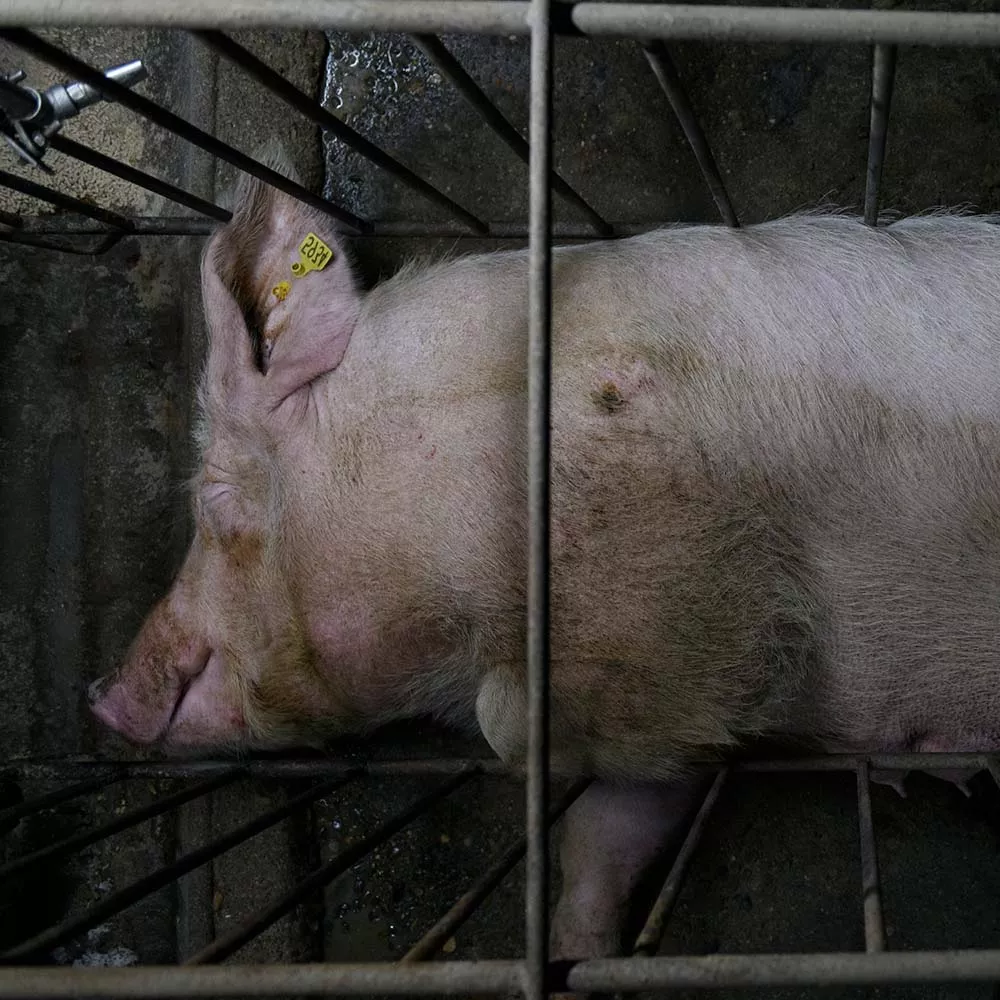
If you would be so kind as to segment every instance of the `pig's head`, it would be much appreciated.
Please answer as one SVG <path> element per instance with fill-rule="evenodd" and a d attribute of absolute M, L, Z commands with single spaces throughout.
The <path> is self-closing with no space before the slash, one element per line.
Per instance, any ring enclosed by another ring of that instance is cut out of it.
<path fill-rule="evenodd" d="M 361 298 L 329 219 L 263 183 L 249 180 L 238 190 L 233 220 L 210 239 L 202 263 L 202 290 L 209 337 L 208 355 L 199 393 L 201 416 L 196 433 L 201 465 L 191 483 L 196 534 L 171 591 L 152 609 L 119 669 L 92 684 L 89 695 L 96 717 L 132 742 L 177 750 L 270 747 L 315 742 L 337 716 L 337 697 L 323 680 L 297 602 L 288 552 L 295 549 L 283 513 L 296 487 L 280 469 L 287 469 L 289 455 L 307 439 L 324 379 L 343 359 L 359 311 Z M 324 267 L 302 273 L 300 247 L 314 233 L 334 252 Z"/>

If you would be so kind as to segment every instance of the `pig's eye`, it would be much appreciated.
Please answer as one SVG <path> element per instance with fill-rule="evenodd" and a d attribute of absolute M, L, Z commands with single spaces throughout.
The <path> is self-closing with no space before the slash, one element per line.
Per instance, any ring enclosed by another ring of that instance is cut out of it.
<path fill-rule="evenodd" d="M 199 507 L 215 533 L 223 537 L 237 534 L 245 527 L 242 523 L 245 519 L 242 511 L 237 489 L 227 482 L 205 481 L 201 488 L 199 498 Z"/>

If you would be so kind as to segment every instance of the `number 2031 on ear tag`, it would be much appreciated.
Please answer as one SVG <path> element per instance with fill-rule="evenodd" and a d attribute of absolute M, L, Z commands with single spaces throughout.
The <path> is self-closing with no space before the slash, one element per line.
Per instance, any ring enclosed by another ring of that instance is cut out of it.
<path fill-rule="evenodd" d="M 298 248 L 300 256 L 300 260 L 292 264 L 292 272 L 295 277 L 302 277 L 312 271 L 319 271 L 325 268 L 334 256 L 333 250 L 314 233 L 309 232 Z"/>

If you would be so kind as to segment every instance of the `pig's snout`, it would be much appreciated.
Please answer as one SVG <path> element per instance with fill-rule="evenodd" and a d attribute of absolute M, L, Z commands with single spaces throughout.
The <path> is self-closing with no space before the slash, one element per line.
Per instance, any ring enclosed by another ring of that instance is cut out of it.
<path fill-rule="evenodd" d="M 105 725 L 134 744 L 143 745 L 157 743 L 166 737 L 189 687 L 204 671 L 210 659 L 211 649 L 207 642 L 182 625 L 168 601 L 163 601 L 151 612 L 118 670 L 97 679 L 87 689 L 92 712 Z"/>

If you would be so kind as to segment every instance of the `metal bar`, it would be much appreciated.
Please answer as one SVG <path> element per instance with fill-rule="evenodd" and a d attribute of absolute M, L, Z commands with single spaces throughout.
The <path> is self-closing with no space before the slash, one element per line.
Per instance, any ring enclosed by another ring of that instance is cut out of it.
<path fill-rule="evenodd" d="M 475 232 L 482 234 L 486 233 L 486 224 L 445 194 L 339 119 L 319 103 L 293 85 L 256 56 L 223 33 L 216 31 L 192 31 L 195 36 L 240 67 L 270 91 L 292 107 L 410 188 L 444 209 Z"/>
<path fill-rule="evenodd" d="M 873 51 L 872 85 L 870 107 L 870 126 L 864 216 L 866 224 L 873 226 L 877 225 L 881 179 L 887 142 L 888 122 L 894 84 L 897 50 L 893 45 L 877 44 Z"/>
<path fill-rule="evenodd" d="M 71 940 L 84 931 L 99 924 L 154 892 L 279 822 L 319 798 L 332 792 L 351 779 L 347 777 L 322 782 L 279 807 L 263 814 L 205 845 L 177 858 L 173 863 L 145 877 L 94 905 L 76 917 L 72 917 L 46 930 L 0 954 L 0 960 L 6 963 L 37 958 L 46 954 L 57 946 Z"/>
<path fill-rule="evenodd" d="M 559 33 L 644 38 L 833 44 L 837 43 L 990 47 L 1000 44 L 1000 14 L 902 10 L 872 10 L 643 3 L 582 2 L 562 4 L 555 28 Z M 298 0 L 294 5 L 268 0 L 235 0 L 213 4 L 198 0 L 114 0 L 0 0 L 0 23 L 24 26 L 153 26 L 218 29 L 255 27 L 314 28 L 321 24 L 326 30 L 515 35 L 528 35 L 529 0 L 409 0 L 405 3 L 388 3 L 383 0 Z"/>
<path fill-rule="evenodd" d="M 24 817 L 56 806 L 94 792 L 123 779 L 124 775 L 118 765 L 112 764 L 109 773 L 96 778 L 89 779 L 49 793 L 29 799 L 0 811 L 0 827 L 13 823 Z"/>
<path fill-rule="evenodd" d="M 997 759 L 991 756 L 986 759 L 985 763 L 985 767 L 999 791 L 1000 789 L 1000 763 L 998 763 Z"/>
<path fill-rule="evenodd" d="M 0 223 L 7 226 L 17 229 L 23 225 L 21 217 L 15 213 L 4 210 L 0 210 Z"/>
<path fill-rule="evenodd" d="M 79 256 L 95 256 L 103 254 L 119 243 L 126 233 L 122 231 L 115 231 L 102 238 L 94 240 L 82 245 L 71 240 L 58 240 L 27 233 L 4 231 L 0 233 L 0 242 L 23 245 Z"/>
<path fill-rule="evenodd" d="M 199 965 L 220 962 L 229 957 L 299 904 L 333 880 L 434 805 L 471 779 L 477 773 L 474 769 L 452 776 L 380 826 L 370 834 L 341 852 L 276 900 L 187 960 L 184 965 Z"/>
<path fill-rule="evenodd" d="M 958 951 L 752 955 L 722 955 L 592 960 L 576 964 L 567 974 L 567 988 L 573 992 L 635 992 L 647 990 L 739 988 L 797 986 L 833 986 L 928 985 L 937 983 L 992 982 L 1000 978 L 1000 950 L 985 949 Z"/>
<path fill-rule="evenodd" d="M 0 29 L 0 37 L 58 69 L 92 86 L 108 100 L 121 104 L 162 128 L 175 134 L 223 160 L 269 184 L 304 203 L 338 220 L 359 233 L 368 229 L 367 223 L 352 213 L 316 195 L 274 170 L 262 164 L 141 95 L 110 79 L 102 72 L 31 32 L 20 28 Z M 0 23 L 10 23 L 0 6 Z"/>
<path fill-rule="evenodd" d="M 452 84 L 488 125 L 512 150 L 524 163 L 529 164 L 530 146 L 523 136 L 504 116 L 435 34 L 411 34 L 411 40 L 446 79 Z M 553 169 L 551 175 L 551 184 L 556 193 L 572 204 L 587 217 L 596 232 L 607 239 L 614 235 L 614 229 Z"/>
<path fill-rule="evenodd" d="M 368 776 L 453 774 L 473 766 L 485 774 L 509 775 L 510 769 L 495 757 L 396 757 L 376 760 L 296 757 L 286 758 L 248 758 L 240 761 L 253 778 L 314 778 L 343 776 L 360 772 Z M 871 768 L 895 770 L 986 770 L 993 760 L 990 755 L 979 753 L 913 753 L 909 754 L 833 754 L 819 757 L 776 759 L 734 759 L 728 765 L 732 773 L 855 772 L 859 762 L 867 762 Z M 184 777 L 203 777 L 231 770 L 232 760 L 169 761 L 137 761 L 99 760 L 90 758 L 28 759 L 10 762 L 4 770 L 31 780 L 84 778 L 99 773 L 104 782 L 126 778 L 150 779 Z M 718 762 L 693 762 L 713 774 L 718 770 Z"/>
<path fill-rule="evenodd" d="M 467 995 L 473 991 L 501 996 L 519 989 L 523 964 L 514 960 L 418 963 L 402 968 L 396 963 L 194 966 L 150 966 L 126 968 L 53 968 L 18 967 L 0 969 L 0 999 L 77 998 L 84 996 L 115 998 L 230 998 L 344 995 Z M 719 988 L 921 985 L 967 982 L 991 983 L 1000 978 L 1000 949 L 865 953 L 675 956 L 581 961 L 570 966 L 564 977 L 552 975 L 558 986 L 564 984 L 573 992 L 639 991 L 678 988 L 714 990 Z"/>
<path fill-rule="evenodd" d="M 548 899 L 549 867 L 547 818 L 549 794 L 550 514 L 551 288 L 551 189 L 553 61 L 552 0 L 532 0 L 530 49 L 529 184 L 528 477 L 527 692 L 526 869 L 525 900 L 526 956 L 523 989 L 525 1000 L 541 1000 L 548 996 L 547 972 L 549 924 Z"/>
<path fill-rule="evenodd" d="M 886 946 L 876 845 L 873 825 L 869 783 L 869 769 L 867 763 L 860 763 L 857 769 L 857 786 L 864 920 L 866 951 L 870 953 L 884 952 Z"/>
<path fill-rule="evenodd" d="M 238 769 L 227 775 L 223 774 L 155 801 L 143 807 L 129 811 L 104 824 L 57 842 L 0 867 L 0 882 L 40 862 L 51 861 L 83 848 L 173 809 L 196 798 L 209 794 L 247 775 Z"/>
<path fill-rule="evenodd" d="M 479 906 L 523 857 L 526 850 L 526 838 L 522 836 L 508 847 L 496 862 L 474 882 L 469 888 L 455 903 L 401 959 L 401 963 L 412 963 L 424 961 L 433 957 L 447 941 L 474 913 Z M 548 823 L 550 828 L 590 784 L 590 779 L 581 779 L 573 784 L 550 809 Z"/>
<path fill-rule="evenodd" d="M 661 890 L 633 947 L 633 955 L 653 956 L 659 948 L 667 921 L 671 915 L 692 858 L 702 837 L 710 815 L 717 802 L 728 774 L 728 769 L 722 768 L 718 772 L 693 821 Z"/>
<path fill-rule="evenodd" d="M 47 141 L 52 148 L 63 154 L 74 158 L 184 206 L 220 222 L 226 222 L 231 219 L 232 213 L 218 205 L 198 197 L 162 180 L 60 134 L 55 134 Z"/>
<path fill-rule="evenodd" d="M 47 202 L 65 211 L 74 212 L 99 221 L 106 225 L 125 230 L 131 228 L 131 221 L 126 217 L 115 212 L 92 205 L 78 198 L 68 195 L 6 171 L 0 169 L 0 184 L 25 195 Z"/>
<path fill-rule="evenodd" d="M 739 228 L 739 222 L 706 137 L 681 80 L 679 73 L 664 43 L 659 40 L 643 43 L 644 52 L 652 70 L 667 98 L 683 131 L 725 224 L 733 228 Z"/>

